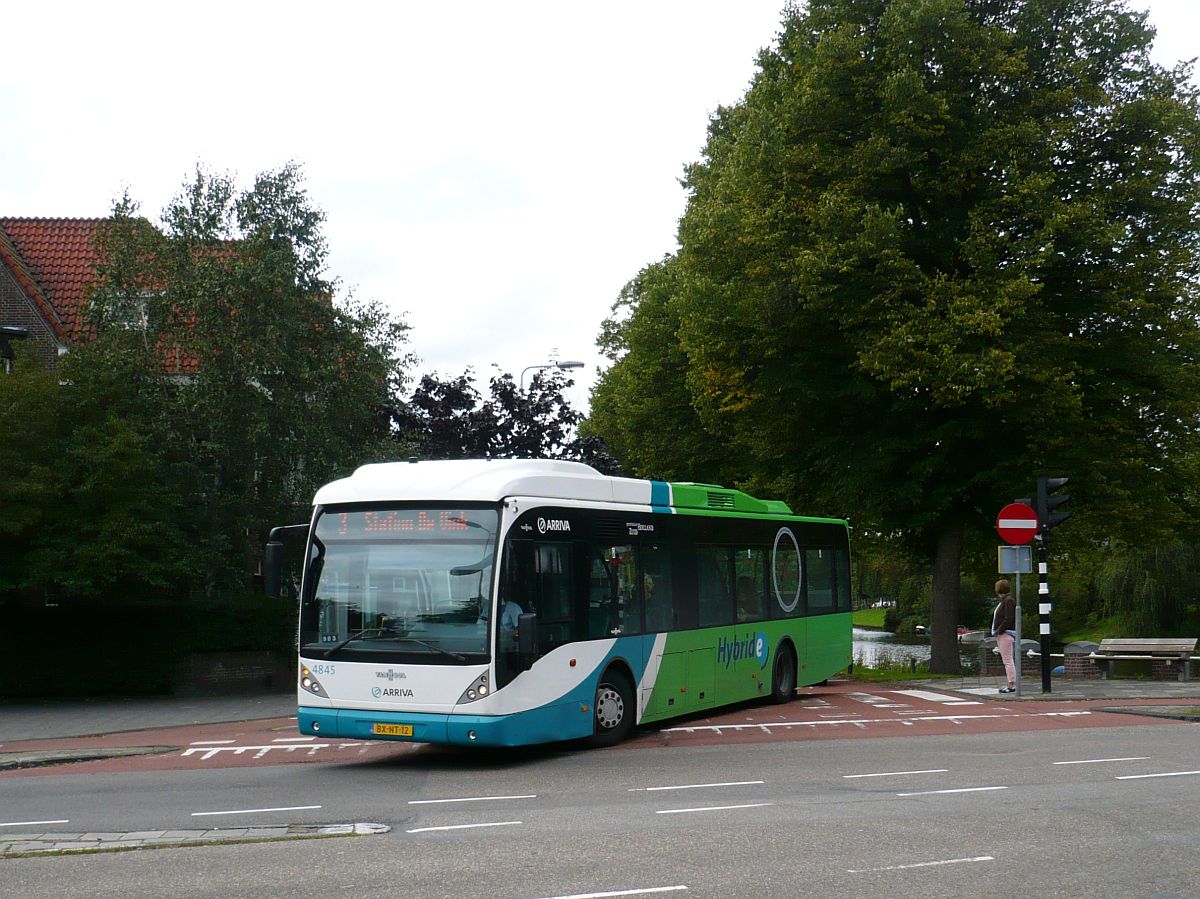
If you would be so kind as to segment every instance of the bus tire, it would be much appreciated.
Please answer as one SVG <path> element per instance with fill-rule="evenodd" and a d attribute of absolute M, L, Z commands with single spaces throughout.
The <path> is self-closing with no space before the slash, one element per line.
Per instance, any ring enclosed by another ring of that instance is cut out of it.
<path fill-rule="evenodd" d="M 617 668 L 610 668 L 604 674 L 597 685 L 593 709 L 593 735 L 587 741 L 590 747 L 605 747 L 614 745 L 625 739 L 633 729 L 636 717 L 636 702 L 632 685 L 624 673 Z"/>
<path fill-rule="evenodd" d="M 789 643 L 783 643 L 777 651 L 773 668 L 771 701 L 777 704 L 787 703 L 794 698 L 797 684 L 797 672 L 795 655 Z"/>

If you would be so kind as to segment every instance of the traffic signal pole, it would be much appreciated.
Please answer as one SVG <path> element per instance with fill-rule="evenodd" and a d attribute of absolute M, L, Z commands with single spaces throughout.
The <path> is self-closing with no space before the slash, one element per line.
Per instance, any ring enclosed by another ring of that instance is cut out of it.
<path fill-rule="evenodd" d="M 1070 495 L 1053 495 L 1067 483 L 1069 478 L 1061 477 L 1054 478 L 1039 477 L 1037 483 L 1036 511 L 1039 522 L 1039 532 L 1036 538 L 1038 545 L 1039 607 L 1039 628 L 1041 659 L 1042 691 L 1045 695 L 1051 692 L 1051 675 L 1052 667 L 1050 633 L 1050 616 L 1052 605 L 1048 581 L 1047 547 L 1050 530 L 1067 519 L 1072 514 L 1068 511 L 1054 511 L 1070 499 Z"/>
<path fill-rule="evenodd" d="M 1051 694 L 1051 669 L 1050 616 L 1052 605 L 1049 591 L 1046 540 L 1046 525 L 1042 523 L 1042 532 L 1037 535 L 1038 557 L 1039 628 L 1042 688 L 1042 694 Z"/>

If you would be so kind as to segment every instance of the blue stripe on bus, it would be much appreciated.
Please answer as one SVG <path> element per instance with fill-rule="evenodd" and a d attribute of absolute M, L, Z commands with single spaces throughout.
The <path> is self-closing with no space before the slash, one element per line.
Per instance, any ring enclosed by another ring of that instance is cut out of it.
<path fill-rule="evenodd" d="M 670 514 L 674 511 L 670 506 L 670 484 L 660 481 L 651 481 L 651 503 L 654 512 Z"/>
<path fill-rule="evenodd" d="M 576 700 L 555 703 L 510 715 L 478 716 L 456 714 L 334 709 L 303 707 L 298 708 L 299 733 L 331 738 L 337 738 L 486 746 L 514 746 L 582 738 L 592 733 L 591 699 L 587 703 Z M 382 736 L 373 733 L 374 724 L 407 725 L 412 728 L 412 736 Z"/>

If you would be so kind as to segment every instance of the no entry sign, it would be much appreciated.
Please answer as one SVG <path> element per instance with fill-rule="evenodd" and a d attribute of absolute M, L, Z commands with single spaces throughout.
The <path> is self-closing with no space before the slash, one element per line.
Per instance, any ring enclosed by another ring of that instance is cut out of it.
<path fill-rule="evenodd" d="M 1038 520 L 1035 511 L 1029 506 L 1019 503 L 1012 503 L 1004 507 L 999 513 L 996 523 L 996 529 L 1000 537 L 1008 543 L 1017 545 L 1029 543 L 1036 536 L 1038 528 Z"/>

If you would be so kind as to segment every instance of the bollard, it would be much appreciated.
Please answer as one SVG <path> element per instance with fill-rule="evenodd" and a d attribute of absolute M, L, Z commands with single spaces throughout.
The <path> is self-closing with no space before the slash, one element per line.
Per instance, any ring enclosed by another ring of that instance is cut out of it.
<path fill-rule="evenodd" d="M 915 674 L 917 665 L 917 659 L 910 656 L 910 672 Z"/>

